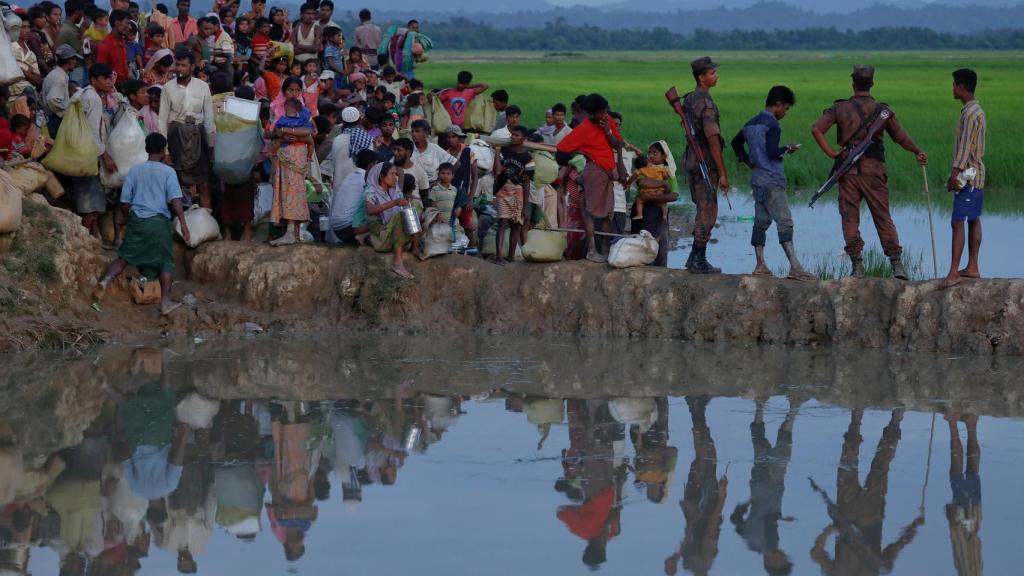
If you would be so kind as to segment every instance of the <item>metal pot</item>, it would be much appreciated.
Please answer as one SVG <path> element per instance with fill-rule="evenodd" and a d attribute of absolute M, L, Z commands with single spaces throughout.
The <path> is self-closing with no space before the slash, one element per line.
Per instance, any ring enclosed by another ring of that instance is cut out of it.
<path fill-rule="evenodd" d="M 401 210 L 402 225 L 405 233 L 410 236 L 420 233 L 422 230 L 419 219 L 413 207 L 407 206 Z"/>

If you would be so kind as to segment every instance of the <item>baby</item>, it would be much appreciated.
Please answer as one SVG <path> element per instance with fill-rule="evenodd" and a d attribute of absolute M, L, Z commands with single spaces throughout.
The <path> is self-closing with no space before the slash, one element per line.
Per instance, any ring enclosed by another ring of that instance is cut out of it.
<path fill-rule="evenodd" d="M 640 155 L 633 162 L 634 172 L 627 183 L 627 188 L 639 179 L 652 179 L 666 181 L 669 179 L 670 175 L 667 167 L 659 165 L 649 165 L 646 156 Z M 645 197 L 654 196 L 664 193 L 662 188 L 645 188 L 641 187 L 636 202 L 636 212 L 633 217 L 633 220 L 641 220 L 643 216 Z M 661 206 L 663 219 L 668 217 L 668 203 L 662 203 Z"/>
<path fill-rule="evenodd" d="M 307 158 L 311 160 L 315 147 L 312 133 L 299 137 L 292 143 L 282 140 L 279 130 L 286 128 L 312 128 L 310 113 L 304 109 L 302 102 L 293 98 L 286 100 L 284 107 L 284 115 L 278 119 L 274 126 L 274 144 L 271 152 L 275 155 L 280 147 L 285 147 L 291 144 L 304 144 L 307 149 Z"/>

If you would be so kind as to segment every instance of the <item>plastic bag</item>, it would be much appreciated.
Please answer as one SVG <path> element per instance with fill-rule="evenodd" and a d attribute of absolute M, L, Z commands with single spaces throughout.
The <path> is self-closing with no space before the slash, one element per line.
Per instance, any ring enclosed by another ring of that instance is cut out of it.
<path fill-rule="evenodd" d="M 533 229 L 528 232 L 527 241 L 521 248 L 524 259 L 531 262 L 560 262 L 567 247 L 566 233 L 540 229 Z"/>
<path fill-rule="evenodd" d="M 497 224 L 489 228 L 487 234 L 483 240 L 480 247 L 480 254 L 483 256 L 494 256 L 496 252 Z M 506 229 L 503 236 L 503 250 L 502 257 L 507 258 L 509 243 L 510 230 Z M 524 260 L 522 247 L 517 247 L 515 254 L 515 260 Z"/>
<path fill-rule="evenodd" d="M 253 223 L 258 223 L 270 215 L 272 207 L 274 192 L 272 184 L 267 182 L 257 184 L 254 205 Z"/>
<path fill-rule="evenodd" d="M 452 229 L 449 224 L 440 223 L 434 224 L 427 228 L 421 241 L 421 251 L 422 259 L 428 258 L 449 253 L 453 240 Z"/>
<path fill-rule="evenodd" d="M 96 176 L 98 172 L 98 150 L 82 104 L 80 100 L 73 100 L 65 113 L 56 137 L 54 145 L 49 154 L 42 160 L 42 164 L 47 168 L 57 173 L 75 177 Z"/>
<path fill-rule="evenodd" d="M 480 140 L 475 140 L 470 144 L 472 152 L 476 159 L 477 169 L 488 174 L 492 172 L 494 167 L 494 149 L 484 142 Z"/>
<path fill-rule="evenodd" d="M 225 184 L 238 185 L 246 183 L 251 179 L 256 160 L 264 146 L 259 121 L 247 121 L 228 113 L 215 114 L 215 123 L 217 134 L 214 147 L 214 156 L 213 171 Z"/>
<path fill-rule="evenodd" d="M 657 240 L 646 230 L 642 230 L 639 234 L 621 240 L 612 245 L 608 258 L 608 264 L 614 268 L 623 268 L 641 266 L 645 266 L 651 263 L 657 258 L 659 247 Z"/>
<path fill-rule="evenodd" d="M 186 244 L 192 248 L 196 248 L 205 242 L 220 239 L 220 229 L 210 210 L 193 204 L 184 214 L 190 233 L 190 241 Z M 174 223 L 174 231 L 181 237 L 181 230 L 180 223 L 176 217 Z"/>
<path fill-rule="evenodd" d="M 18 230 L 20 227 L 22 216 L 23 195 L 21 190 L 6 171 L 0 170 L 0 233 L 9 233 Z"/>
<path fill-rule="evenodd" d="M 463 127 L 466 131 L 482 133 L 488 133 L 492 132 L 497 121 L 498 114 L 493 105 L 493 99 L 478 96 L 470 101 Z"/>
<path fill-rule="evenodd" d="M 216 415 L 218 414 L 220 406 L 219 402 L 209 399 L 202 395 L 196 392 L 190 392 L 179 402 L 176 408 L 176 417 L 178 421 L 186 424 L 193 429 L 206 429 L 210 428 Z"/>
<path fill-rule="evenodd" d="M 110 173 L 104 167 L 100 167 L 100 176 L 101 184 L 107 188 L 118 188 L 122 186 L 128 173 L 131 168 L 148 160 L 148 154 L 145 149 L 145 133 L 139 124 L 137 112 L 132 107 L 128 107 L 119 113 L 113 128 L 108 135 L 106 145 L 106 153 L 110 155 L 117 167 L 117 173 Z"/>
<path fill-rule="evenodd" d="M 11 39 L 6 26 L 0 26 L 0 46 L 4 46 L 5 50 L 0 51 L 0 85 L 9 85 L 15 83 L 16 81 L 24 79 L 24 75 L 15 58 L 11 47 Z M 21 21 L 12 10 L 4 10 L 3 15 L 5 19 L 11 18 Z M 13 37 L 17 40 L 17 35 Z"/>
<path fill-rule="evenodd" d="M 441 101 L 435 94 L 428 98 L 428 102 L 424 109 L 426 114 L 426 118 L 432 129 L 434 134 L 443 134 L 452 123 L 451 117 Z"/>

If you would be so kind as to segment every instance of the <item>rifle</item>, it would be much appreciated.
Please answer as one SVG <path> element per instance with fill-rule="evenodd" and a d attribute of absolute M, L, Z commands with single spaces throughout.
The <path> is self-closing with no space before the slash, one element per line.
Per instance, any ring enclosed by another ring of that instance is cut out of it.
<path fill-rule="evenodd" d="M 855 146 L 846 145 L 835 163 L 828 179 L 811 198 L 809 207 L 812 208 L 818 199 L 832 188 L 838 181 L 843 176 L 857 164 L 873 141 L 873 137 L 877 134 L 888 119 L 892 116 L 892 112 L 884 106 L 879 105 L 874 119 L 869 126 L 864 139 Z"/>
<path fill-rule="evenodd" d="M 717 187 L 712 184 L 706 159 L 703 153 L 703 149 L 699 146 L 696 140 L 696 134 L 692 120 L 682 104 L 682 101 L 678 94 L 676 87 L 671 87 L 665 94 L 666 98 L 673 109 L 680 118 L 689 148 L 693 150 L 697 161 L 699 170 L 706 187 L 710 191 L 715 190 Z M 731 210 L 731 202 L 726 191 L 725 196 Z"/>

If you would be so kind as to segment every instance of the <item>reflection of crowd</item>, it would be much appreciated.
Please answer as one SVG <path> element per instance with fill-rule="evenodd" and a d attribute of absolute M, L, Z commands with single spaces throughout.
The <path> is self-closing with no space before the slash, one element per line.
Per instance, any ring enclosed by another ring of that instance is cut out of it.
<path fill-rule="evenodd" d="M 82 433 L 82 442 L 37 463 L 21 454 L 13 431 L 0 428 L 0 573 L 26 574 L 32 547 L 47 546 L 59 554 L 61 575 L 135 574 L 153 545 L 176 556 L 179 573 L 196 573 L 216 527 L 242 541 L 251 541 L 267 527 L 281 545 L 287 561 L 297 560 L 305 554 L 305 539 L 317 518 L 317 502 L 330 498 L 332 472 L 346 504 L 359 505 L 363 485 L 393 485 L 409 451 L 422 451 L 441 438 L 460 413 L 461 399 L 420 394 L 403 387 L 395 398 L 375 401 L 347 400 L 324 402 L 210 400 L 194 390 L 174 390 L 163 380 L 159 350 L 140 350 L 132 377 L 144 383 L 129 394 L 111 393 L 98 417 Z"/>
<path fill-rule="evenodd" d="M 334 496 L 351 508 L 359 505 L 368 486 L 393 486 L 411 452 L 423 452 L 443 437 L 462 412 L 463 397 L 420 393 L 407 383 L 397 387 L 393 397 L 378 400 L 294 401 L 210 400 L 194 390 L 173 389 L 163 376 L 159 351 L 139 350 L 132 374 L 138 388 L 122 395 L 114 390 L 77 445 L 44 458 L 21 455 L 15 433 L 0 423 L 0 570 L 25 575 L 33 547 L 47 546 L 59 555 L 61 575 L 135 574 L 154 546 L 175 556 L 179 573 L 196 573 L 216 529 L 245 542 L 264 532 L 276 539 L 289 563 L 303 557 L 322 502 Z M 669 502 L 679 453 L 670 443 L 669 398 L 551 399 L 495 390 L 489 397 L 504 399 L 506 410 L 523 413 L 540 434 L 538 449 L 564 424 L 568 441 L 560 456 L 562 471 L 553 488 L 566 499 L 554 515 L 582 543 L 581 562 L 593 569 L 606 563 L 623 525 L 626 501 L 634 491 L 642 501 L 658 504 Z M 888 545 L 883 537 L 890 468 L 901 437 L 902 409 L 892 410 L 862 482 L 859 467 L 863 410 L 854 408 L 842 443 L 834 500 L 827 490 L 811 484 L 822 495 L 829 520 L 808 554 L 824 574 L 879 575 L 893 570 L 899 553 L 913 542 L 924 515 L 912 519 Z M 791 575 L 796 562 L 781 546 L 779 524 L 791 520 L 783 511 L 786 473 L 792 456 L 794 427 L 801 403 L 792 397 L 771 443 L 765 421 L 766 399 L 757 399 L 750 432 L 753 454 L 748 494 L 735 504 L 729 520 L 750 551 L 760 556 L 766 575 Z M 728 490 L 728 466 L 722 469 L 709 414 L 710 396 L 686 397 L 694 451 L 679 498 L 684 525 L 679 547 L 664 560 L 664 572 L 714 573 Z M 951 502 L 945 507 L 954 565 L 960 576 L 982 574 L 980 451 L 976 416 L 949 411 Z M 961 421 L 967 429 L 966 449 L 959 430 Z"/>

